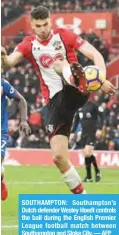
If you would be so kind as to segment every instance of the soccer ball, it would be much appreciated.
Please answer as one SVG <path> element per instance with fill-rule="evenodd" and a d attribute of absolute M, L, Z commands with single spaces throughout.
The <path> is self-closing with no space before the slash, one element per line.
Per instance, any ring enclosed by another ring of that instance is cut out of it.
<path fill-rule="evenodd" d="M 83 68 L 85 73 L 87 85 L 87 90 L 90 91 L 97 91 L 101 87 L 105 80 L 105 77 L 102 71 L 97 66 L 93 66 L 94 65 L 90 66 L 87 66 Z"/>

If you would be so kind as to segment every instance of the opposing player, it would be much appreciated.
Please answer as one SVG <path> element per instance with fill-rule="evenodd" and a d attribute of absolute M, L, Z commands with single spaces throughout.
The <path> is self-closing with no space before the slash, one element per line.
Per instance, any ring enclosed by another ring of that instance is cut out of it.
<path fill-rule="evenodd" d="M 7 103 L 7 99 L 14 99 L 18 102 L 20 115 L 20 124 L 19 128 L 20 132 L 24 133 L 27 135 L 31 134 L 30 133 L 30 128 L 27 122 L 27 105 L 25 100 L 22 95 L 11 86 L 6 80 L 2 79 L 1 82 L 1 163 L 2 165 L 5 156 L 7 144 L 8 138 L 8 120 Z M 6 183 L 4 179 L 3 165 L 1 171 L 2 171 L 1 176 L 1 198 L 2 200 L 6 200 L 8 195 L 8 191 Z"/>
<path fill-rule="evenodd" d="M 49 135 L 53 158 L 54 162 L 59 169 L 70 190 L 76 194 L 85 193 L 84 187 L 81 183 L 81 179 L 68 157 L 68 139 L 74 114 L 78 108 L 83 106 L 87 102 L 89 95 L 86 91 L 85 78 L 82 68 L 77 62 L 75 50 L 78 50 L 86 56 L 94 61 L 95 64 L 102 69 L 106 76 L 106 70 L 103 58 L 99 52 L 94 47 L 72 32 L 68 30 L 59 28 L 55 30 L 52 30 L 50 11 L 44 7 L 40 6 L 31 11 L 31 26 L 34 32 L 34 34 L 25 38 L 20 44 L 18 44 L 14 52 L 8 56 L 4 48 L 2 48 L 2 59 L 4 66 L 12 67 L 25 58 L 29 60 L 32 64 L 37 73 L 40 82 L 41 90 L 47 104 L 47 119 L 46 124 Z M 102 87 L 103 90 L 108 93 L 115 93 L 115 88 L 109 81 L 105 81 Z"/>
<path fill-rule="evenodd" d="M 98 166 L 97 161 L 94 154 L 95 142 L 95 136 L 97 128 L 98 122 L 99 121 L 101 128 L 103 125 L 103 121 L 104 117 L 103 116 L 102 109 L 99 108 L 97 103 L 90 101 L 88 101 L 84 106 L 77 111 L 75 115 L 73 124 L 72 128 L 72 132 L 74 133 L 79 122 L 81 123 L 82 128 L 82 132 L 81 139 L 78 144 L 80 146 L 76 146 L 83 149 L 83 151 L 85 159 L 86 177 L 85 176 L 84 182 L 93 182 L 91 170 L 91 165 L 93 164 L 95 172 L 95 180 L 96 182 L 100 181 L 101 177 L 100 170 Z"/>

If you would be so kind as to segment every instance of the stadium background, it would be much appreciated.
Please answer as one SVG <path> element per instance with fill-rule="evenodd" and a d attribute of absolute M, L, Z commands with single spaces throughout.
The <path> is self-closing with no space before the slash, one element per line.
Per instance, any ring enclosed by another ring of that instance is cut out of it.
<path fill-rule="evenodd" d="M 52 13 L 53 27 L 65 27 L 69 28 L 87 40 L 97 48 L 102 54 L 107 65 L 107 78 L 110 80 L 119 88 L 119 69 L 118 65 L 119 61 L 119 13 L 118 0 L 100 0 L 96 1 L 90 0 L 80 1 L 82 0 L 69 1 L 64 0 L 60 1 L 42 1 L 41 4 L 48 6 Z M 18 128 L 19 122 L 18 120 L 19 116 L 17 107 L 14 101 L 10 101 L 8 106 L 9 116 L 9 137 L 8 148 L 39 148 L 49 148 L 49 142 L 45 131 L 44 120 L 45 111 L 44 106 L 45 104 L 40 89 L 40 85 L 32 66 L 26 61 L 23 62 L 14 68 L 12 68 L 7 71 L 2 70 L 2 76 L 6 78 L 17 89 L 21 92 L 27 101 L 28 105 L 28 120 L 32 130 L 32 134 L 28 138 L 24 136 L 19 136 Z M 6 47 L 8 54 L 13 51 L 17 44 L 23 39 L 25 35 L 29 35 L 31 32 L 29 11 L 39 4 L 39 1 L 35 0 L 31 1 L 32 0 L 26 1 L 13 0 L 9 1 L 5 0 L 2 3 L 2 44 Z M 99 131 L 97 126 L 96 143 L 96 150 L 119 150 L 119 90 L 114 97 L 104 96 L 100 91 L 92 95 L 93 100 L 97 101 L 104 114 L 104 125 L 100 127 L 101 131 Z M 80 138 L 81 129 L 79 124 L 75 137 L 71 135 L 70 140 L 69 147 L 73 149 L 77 147 L 76 143 L 79 142 Z M 79 53 L 77 55 L 81 64 L 85 66 L 93 63 Z"/>
<path fill-rule="evenodd" d="M 50 150 L 48 150 L 49 146 L 48 138 L 46 134 L 43 122 L 45 113 L 44 110 L 44 102 L 39 88 L 40 84 L 30 64 L 25 60 L 14 68 L 7 70 L 2 69 L 2 76 L 6 78 L 13 86 L 21 92 L 27 101 L 28 105 L 28 119 L 33 133 L 27 138 L 24 136 L 19 136 L 18 128 L 19 122 L 18 120 L 19 116 L 17 107 L 14 101 L 9 101 L 8 109 L 9 113 L 9 139 L 7 155 L 5 161 L 6 168 L 6 178 L 8 182 L 9 190 L 9 197 L 8 201 L 2 204 L 2 235 L 16 235 L 17 221 L 17 197 L 19 193 L 70 193 L 64 184 L 57 170 L 52 163 Z M 110 80 L 119 88 L 119 0 L 69 0 L 41 0 L 40 4 L 48 7 L 52 12 L 53 26 L 67 27 L 73 30 L 94 45 L 102 54 L 107 65 L 107 78 Z M 98 102 L 100 108 L 104 114 L 104 124 L 101 128 L 97 127 L 96 140 L 96 154 L 99 165 L 106 168 L 101 170 L 103 177 L 101 183 L 98 184 L 94 183 L 86 185 L 88 193 L 119 193 L 119 105 L 119 89 L 115 95 L 111 98 L 100 91 L 92 94 L 92 99 Z M 39 4 L 39 0 L 2 0 L 1 4 L 2 32 L 2 43 L 6 48 L 8 53 L 12 52 L 17 44 L 27 35 L 31 33 L 29 17 L 29 11 Z M 79 123 L 75 137 L 71 135 L 69 145 L 70 149 L 70 157 L 75 166 L 79 166 L 83 167 L 84 161 L 82 153 L 80 149 L 75 151 L 76 143 L 80 140 L 81 128 Z M 80 62 L 83 66 L 93 63 L 81 55 L 77 54 Z M 85 175 L 84 170 L 82 167 L 79 171 L 82 177 Z"/>

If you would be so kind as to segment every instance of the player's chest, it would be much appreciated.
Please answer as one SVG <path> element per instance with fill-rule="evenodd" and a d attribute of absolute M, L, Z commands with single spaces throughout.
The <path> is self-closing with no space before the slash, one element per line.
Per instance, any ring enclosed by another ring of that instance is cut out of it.
<path fill-rule="evenodd" d="M 62 60 L 66 58 L 66 50 L 64 45 L 59 35 L 55 35 L 57 36 L 53 36 L 51 40 L 45 45 L 41 44 L 39 41 L 35 40 L 33 41 L 32 46 L 32 54 L 35 59 L 37 63 L 43 67 L 47 68 L 51 66 L 54 62 L 55 61 L 59 59 Z"/>

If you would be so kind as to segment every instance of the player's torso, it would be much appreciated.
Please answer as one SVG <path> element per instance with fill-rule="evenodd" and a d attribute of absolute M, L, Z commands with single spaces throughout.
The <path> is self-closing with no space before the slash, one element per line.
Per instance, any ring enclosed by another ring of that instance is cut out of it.
<path fill-rule="evenodd" d="M 7 99 L 5 95 L 3 94 L 1 97 L 1 130 L 2 134 L 6 134 L 8 131 L 8 119 L 7 104 Z"/>
<path fill-rule="evenodd" d="M 32 54 L 40 70 L 41 75 L 43 82 L 44 80 L 44 85 L 46 85 L 49 91 L 49 97 L 52 98 L 58 91 L 62 90 L 63 86 L 63 82 L 61 77 L 54 71 L 53 66 L 55 61 L 59 59 L 62 60 L 68 59 L 67 58 L 67 50 L 65 46 L 66 42 L 67 39 L 63 40 L 60 34 L 61 33 L 52 33 L 52 35 L 50 39 L 47 43 L 42 43 L 39 41 L 37 35 L 32 42 Z"/>
<path fill-rule="evenodd" d="M 54 95 L 56 93 L 61 90 L 63 86 L 61 77 L 54 71 L 53 67 L 54 61 L 58 60 L 59 59 L 61 60 L 66 59 L 66 51 L 62 41 L 58 33 L 57 35 L 53 35 L 53 36 L 49 42 L 45 45 L 41 44 L 36 38 L 33 42 L 32 40 L 32 54 L 35 59 L 36 62 L 39 67 L 41 74 L 43 80 L 45 84 L 48 88 L 50 93 L 50 97 L 51 99 Z"/>
<path fill-rule="evenodd" d="M 32 53 L 35 59 L 41 70 L 45 70 L 45 73 L 49 73 L 48 72 L 50 68 L 51 73 L 52 72 L 54 61 L 57 61 L 55 60 L 59 59 L 61 60 L 66 59 L 66 50 L 64 45 L 60 37 L 60 34 L 53 34 L 53 35 L 49 41 L 45 43 L 41 43 L 38 39 L 36 35 L 36 37 L 37 38 L 32 41 Z M 52 75 L 53 77 L 53 72 Z M 57 75 L 56 73 L 55 75 Z"/>

